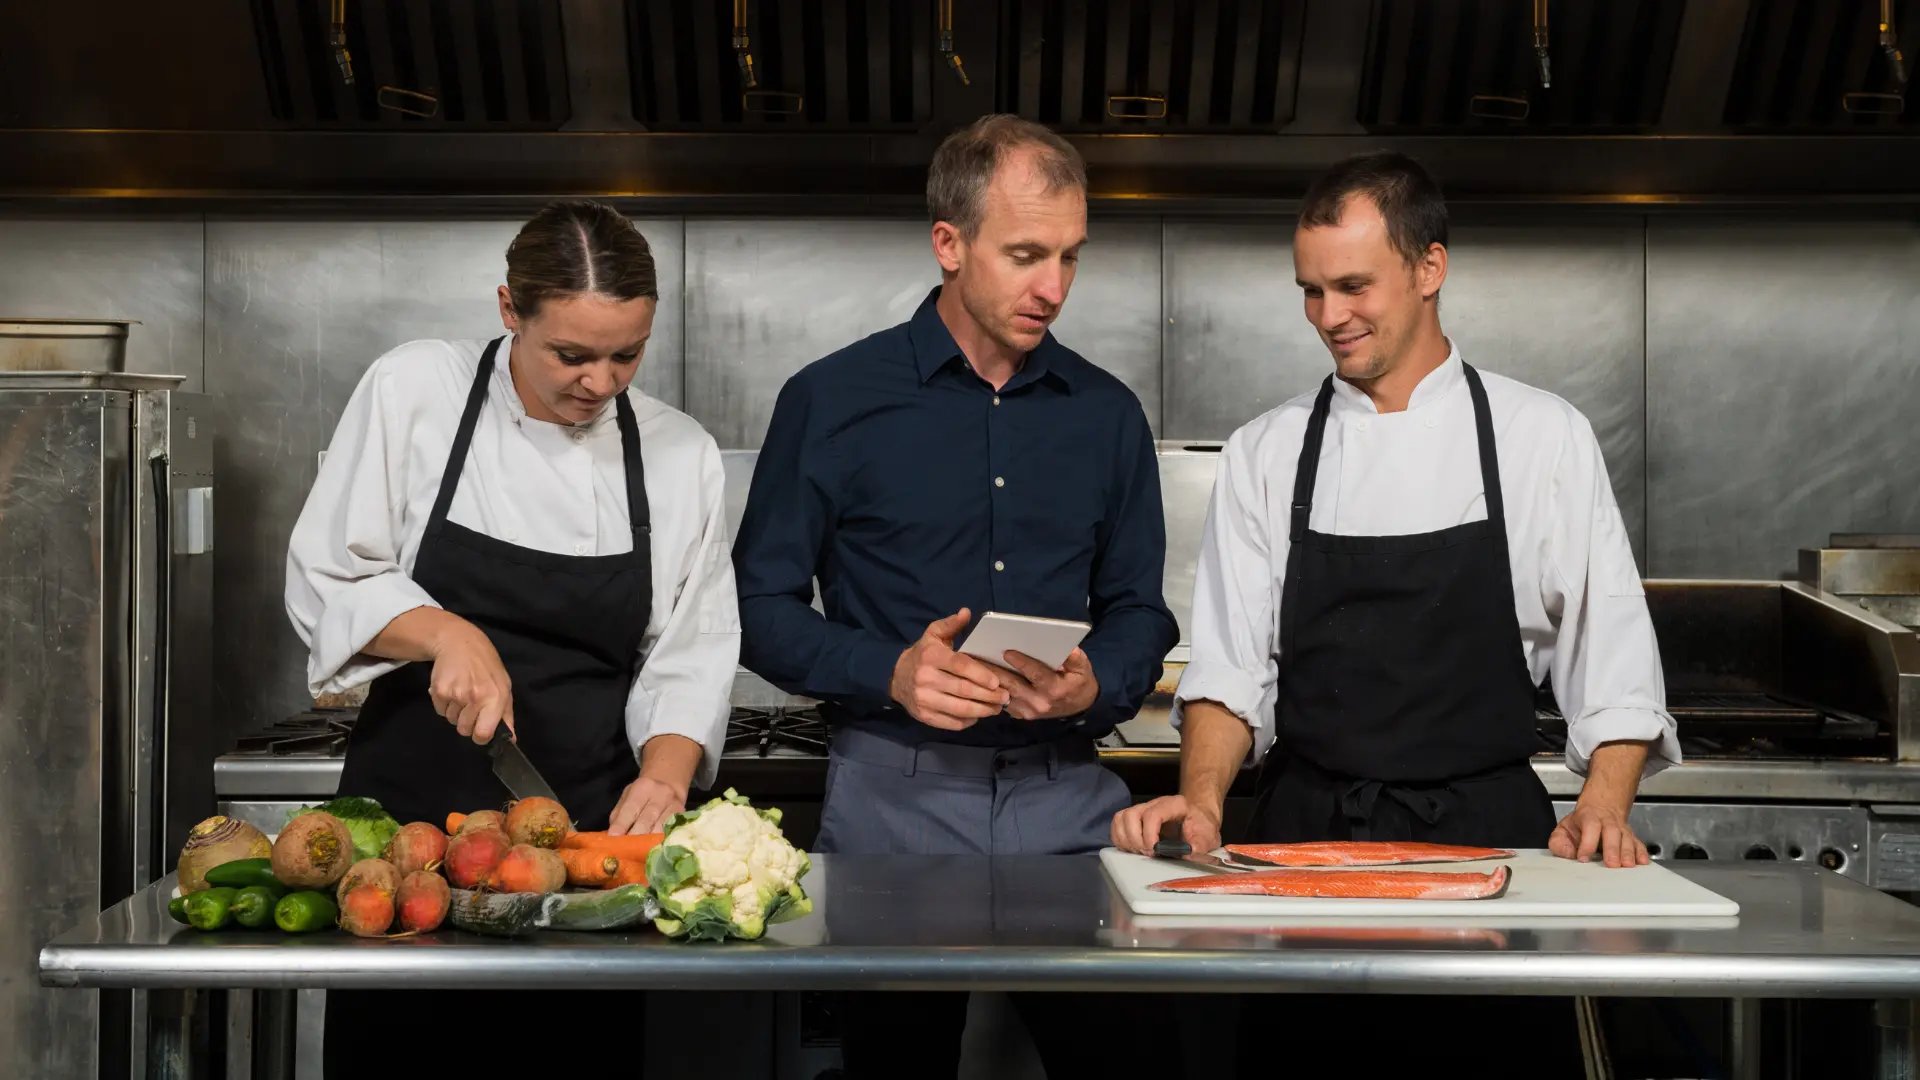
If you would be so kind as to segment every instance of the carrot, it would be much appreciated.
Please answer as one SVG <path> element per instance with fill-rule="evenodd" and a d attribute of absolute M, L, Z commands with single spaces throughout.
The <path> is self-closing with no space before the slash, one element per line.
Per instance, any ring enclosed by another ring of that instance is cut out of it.
<path fill-rule="evenodd" d="M 450 836 L 458 833 L 460 826 L 469 815 L 462 813 L 455 812 L 449 814 L 446 820 L 446 833 Z"/>
<path fill-rule="evenodd" d="M 630 884 L 646 885 L 647 881 L 644 862 L 640 860 L 615 860 L 619 863 L 617 872 L 600 887 L 607 889 L 614 889 Z"/>
<path fill-rule="evenodd" d="M 559 850 L 582 850 L 616 857 L 624 864 L 629 861 L 643 863 L 650 852 L 663 841 L 663 833 L 613 836 L 605 832 L 575 832 L 560 840 Z"/>
<path fill-rule="evenodd" d="M 603 885 L 614 877 L 622 865 L 617 857 L 594 851 L 574 849 L 559 852 L 566 867 L 568 884 L 577 886 L 590 887 Z"/>

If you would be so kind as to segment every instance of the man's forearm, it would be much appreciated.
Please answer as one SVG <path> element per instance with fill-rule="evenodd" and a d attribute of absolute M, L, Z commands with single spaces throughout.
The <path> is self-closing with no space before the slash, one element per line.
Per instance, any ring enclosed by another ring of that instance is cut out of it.
<path fill-rule="evenodd" d="M 1181 792 L 1192 805 L 1215 815 L 1221 813 L 1226 795 L 1252 745 L 1252 733 L 1245 722 L 1217 702 L 1201 700 L 1184 703 L 1181 731 Z"/>
<path fill-rule="evenodd" d="M 1624 814 L 1630 809 L 1635 799 L 1651 743 L 1643 741 L 1623 740 L 1601 744 L 1591 753 L 1587 778 L 1578 797 L 1581 804 L 1610 807 Z"/>

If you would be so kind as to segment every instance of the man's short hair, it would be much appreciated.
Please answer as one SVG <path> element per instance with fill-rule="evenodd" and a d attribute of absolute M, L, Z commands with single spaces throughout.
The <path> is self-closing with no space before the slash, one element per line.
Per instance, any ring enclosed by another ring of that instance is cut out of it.
<path fill-rule="evenodd" d="M 1410 156 L 1389 150 L 1356 155 L 1337 163 L 1313 182 L 1303 200 L 1297 223 L 1299 228 L 1328 227 L 1337 225 L 1350 198 L 1362 194 L 1372 201 L 1386 223 L 1390 244 L 1410 266 L 1424 257 L 1431 244 L 1448 244 L 1448 211 L 1439 186 L 1428 171 Z"/>
<path fill-rule="evenodd" d="M 1034 150 L 1033 161 L 1049 192 L 1070 188 L 1086 193 L 1087 181 L 1084 159 L 1072 145 L 1044 126 L 1013 115 L 997 114 L 984 116 L 947 137 L 936 150 L 927 177 L 927 204 L 932 222 L 949 222 L 969 241 L 977 234 L 984 217 L 986 194 L 998 166 L 1009 154 L 1022 149 Z"/>

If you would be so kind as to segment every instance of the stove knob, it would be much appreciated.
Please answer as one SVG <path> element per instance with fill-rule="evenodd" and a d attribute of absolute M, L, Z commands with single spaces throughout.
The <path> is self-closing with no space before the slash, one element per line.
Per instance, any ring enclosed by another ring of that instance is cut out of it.
<path fill-rule="evenodd" d="M 1675 850 L 1673 858 L 1691 860 L 1705 860 L 1709 858 L 1708 854 L 1701 846 L 1691 843 L 1681 843 Z"/>
<path fill-rule="evenodd" d="M 1830 871 L 1841 872 L 1846 865 L 1847 860 L 1845 855 L 1837 849 L 1831 848 L 1823 848 L 1818 855 L 1819 864 Z"/>

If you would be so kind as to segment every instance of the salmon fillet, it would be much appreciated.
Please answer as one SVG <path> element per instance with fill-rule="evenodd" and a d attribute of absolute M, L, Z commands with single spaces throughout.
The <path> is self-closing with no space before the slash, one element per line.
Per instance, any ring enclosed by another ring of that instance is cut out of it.
<path fill-rule="evenodd" d="M 1346 841 L 1281 844 L 1229 844 L 1224 850 L 1247 859 L 1286 867 L 1338 866 L 1366 866 L 1469 861 L 1513 857 L 1514 851 L 1503 849 L 1410 842 L 1364 842 Z"/>
<path fill-rule="evenodd" d="M 1498 866 L 1491 873 L 1408 871 L 1284 869 L 1243 873 L 1213 874 L 1164 881 L 1148 886 L 1153 891 L 1227 895 L 1260 895 L 1282 897 L 1430 900 L 1473 900 L 1499 897 L 1506 889 L 1511 874 L 1507 866 Z"/>

